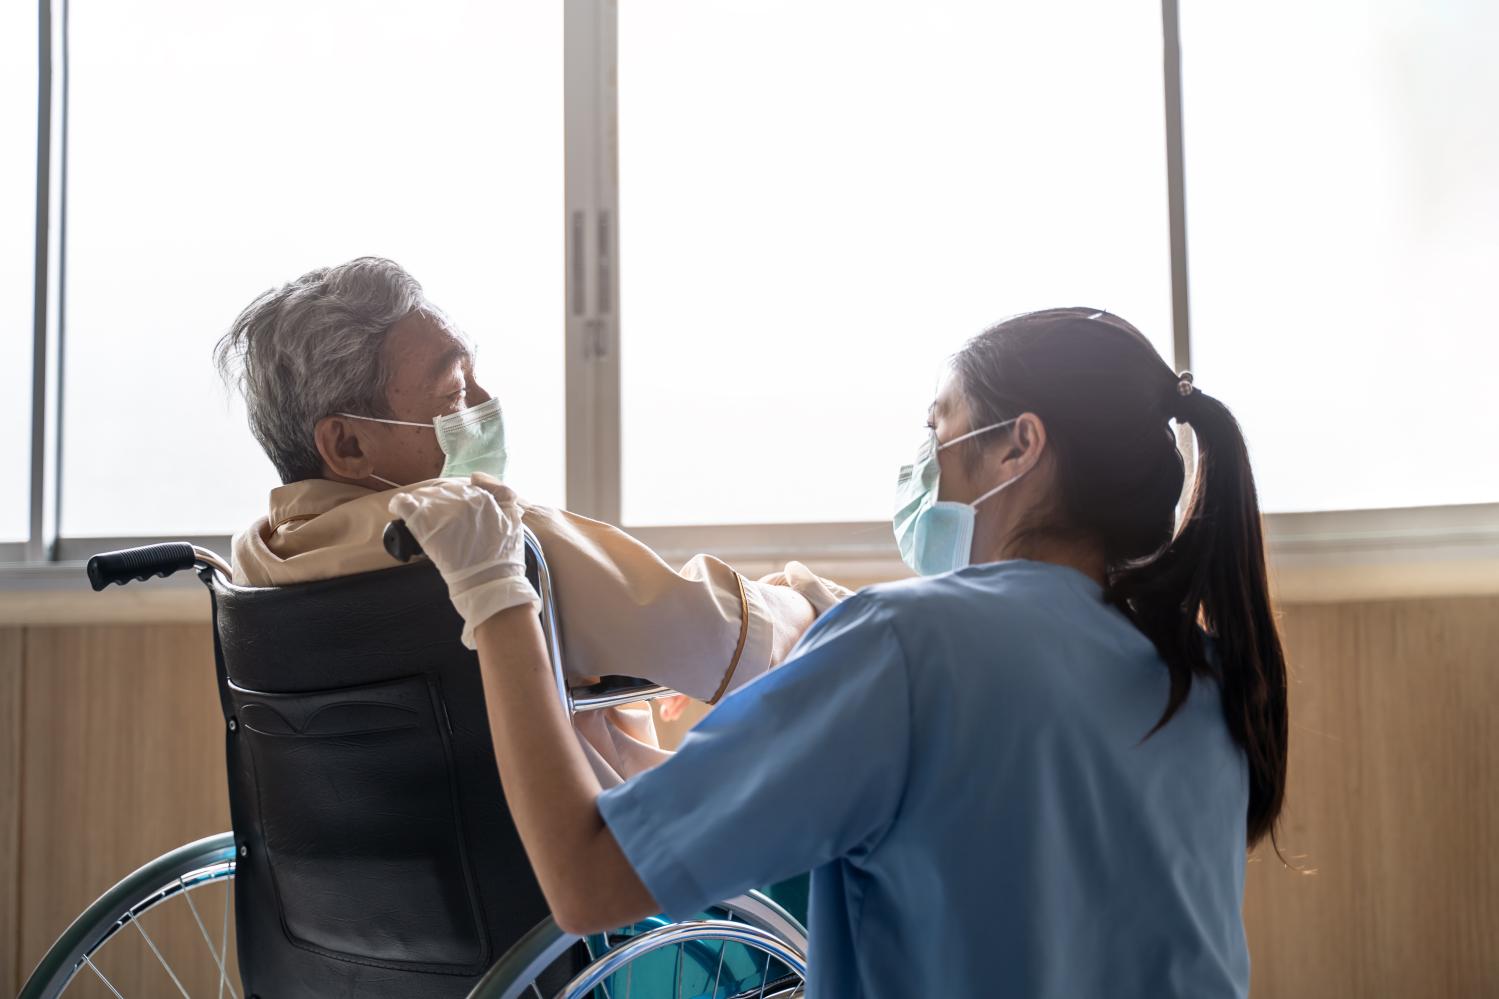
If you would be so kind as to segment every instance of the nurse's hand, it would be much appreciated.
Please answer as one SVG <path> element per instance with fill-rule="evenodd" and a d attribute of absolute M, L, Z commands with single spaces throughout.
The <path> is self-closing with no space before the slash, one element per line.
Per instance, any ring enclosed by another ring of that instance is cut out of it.
<path fill-rule="evenodd" d="M 802 563 L 791 560 L 782 571 L 762 577 L 760 582 L 790 588 L 803 596 L 813 608 L 816 616 L 820 616 L 855 592 L 846 587 L 818 576 Z"/>
<path fill-rule="evenodd" d="M 767 611 L 771 624 L 770 666 L 775 666 L 785 661 L 803 634 L 815 620 L 816 612 L 808 600 L 788 587 L 758 584 L 758 593 Z"/>
<path fill-rule="evenodd" d="M 539 598 L 525 576 L 521 502 L 513 490 L 484 473 L 476 473 L 469 482 L 450 478 L 396 493 L 389 502 L 389 512 L 403 521 L 447 582 L 450 597 L 464 621 L 462 640 L 466 647 L 474 648 L 474 628 L 502 610 L 525 604 L 539 608 Z"/>

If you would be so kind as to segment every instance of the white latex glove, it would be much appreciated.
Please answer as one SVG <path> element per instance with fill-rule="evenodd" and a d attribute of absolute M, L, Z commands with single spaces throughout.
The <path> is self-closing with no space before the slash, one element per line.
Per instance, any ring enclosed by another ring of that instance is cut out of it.
<path fill-rule="evenodd" d="M 782 571 L 762 578 L 762 582 L 791 588 L 805 598 L 813 608 L 816 615 L 820 616 L 854 592 L 846 587 L 818 576 L 802 563 L 791 560 Z"/>
<path fill-rule="evenodd" d="M 499 611 L 526 604 L 538 609 L 541 601 L 525 576 L 521 502 L 513 490 L 484 473 L 475 473 L 468 482 L 458 479 L 446 479 L 394 494 L 388 508 L 393 517 L 401 518 L 447 582 L 450 598 L 465 622 L 461 640 L 467 648 L 475 648 L 474 629 Z"/>

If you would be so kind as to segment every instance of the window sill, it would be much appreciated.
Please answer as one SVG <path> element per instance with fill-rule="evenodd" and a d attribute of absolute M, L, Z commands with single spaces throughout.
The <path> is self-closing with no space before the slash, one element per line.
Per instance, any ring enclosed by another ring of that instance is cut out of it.
<path fill-rule="evenodd" d="M 87 580 L 82 562 L 0 567 L 0 627 L 73 625 L 77 624 L 206 623 L 209 618 L 208 596 L 200 582 L 191 573 L 122 587 L 112 586 L 101 592 L 93 592 Z"/>
<path fill-rule="evenodd" d="M 1499 594 L 1499 504 L 1465 506 L 1285 514 L 1267 516 L 1267 541 L 1272 583 L 1280 603 L 1319 603 Z M 205 622 L 208 615 L 207 598 L 192 573 L 92 593 L 81 560 L 87 554 L 161 539 L 72 539 L 61 545 L 62 563 L 0 566 L 0 626 L 128 623 Z M 857 587 L 910 575 L 895 553 L 887 523 L 641 527 L 630 531 L 675 566 L 703 551 L 711 552 L 752 577 L 779 570 L 789 558 L 801 560 L 823 575 Z M 195 543 L 227 553 L 228 538 L 194 538 Z"/>

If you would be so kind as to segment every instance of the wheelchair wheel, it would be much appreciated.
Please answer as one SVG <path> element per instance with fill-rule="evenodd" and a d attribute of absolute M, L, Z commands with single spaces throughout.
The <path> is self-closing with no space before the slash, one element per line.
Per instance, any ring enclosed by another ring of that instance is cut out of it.
<path fill-rule="evenodd" d="M 110 980 L 112 965 L 138 971 L 144 964 L 157 978 L 150 987 L 151 994 L 211 995 L 239 999 L 231 966 L 230 911 L 235 862 L 233 833 L 223 833 L 185 845 L 150 862 L 125 878 L 89 906 L 46 952 L 20 992 L 18 999 L 47 999 L 67 993 L 72 985 L 90 982 L 94 994 L 108 994 L 125 999 L 124 983 Z M 203 944 L 191 954 L 164 953 L 159 927 L 173 923 L 197 927 Z M 154 935 L 141 917 L 156 909 L 151 921 L 159 930 Z"/>
<path fill-rule="evenodd" d="M 471 992 L 468 999 L 697 999 L 788 999 L 801 994 L 805 975 L 806 931 L 799 922 L 762 893 L 751 892 L 714 906 L 703 914 L 706 918 L 674 924 L 659 916 L 610 933 L 581 937 L 563 932 L 550 918 L 539 924 L 498 961 Z M 586 947 L 591 962 L 559 992 L 546 991 L 541 984 L 542 975 L 580 943 Z"/>

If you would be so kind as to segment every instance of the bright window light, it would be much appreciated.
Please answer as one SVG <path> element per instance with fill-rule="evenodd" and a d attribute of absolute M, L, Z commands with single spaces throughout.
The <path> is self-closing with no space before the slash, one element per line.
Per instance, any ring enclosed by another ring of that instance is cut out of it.
<path fill-rule="evenodd" d="M 264 513 L 267 493 L 279 480 L 211 369 L 211 348 L 241 308 L 260 292 L 312 269 L 370 253 L 395 258 L 422 282 L 430 298 L 480 342 L 480 379 L 504 402 L 513 474 L 533 500 L 560 503 L 563 492 L 562 14 L 551 0 L 488 5 L 448 0 L 414 4 L 281 0 L 235 5 L 159 0 L 132 3 L 74 0 L 71 5 L 71 98 L 63 533 L 72 537 L 234 532 Z"/>
<path fill-rule="evenodd" d="M 619 6 L 623 512 L 626 524 L 884 520 L 889 517 L 897 466 L 912 457 L 943 362 L 967 337 L 1016 312 L 1080 304 L 1107 308 L 1137 323 L 1169 357 L 1171 316 L 1159 4 L 1142 0 L 1081 0 L 1025 5 L 935 0 L 930 2 L 656 0 Z"/>
<path fill-rule="evenodd" d="M 34 252 L 37 136 L 37 4 L 23 2 L 0 4 L 0 221 L 0 361 L 0 542 L 25 541 L 29 533 Z"/>
<path fill-rule="evenodd" d="M 1499 63 L 1492 48 L 1499 31 L 1499 6 L 1485 0 L 1422 4 L 1359 0 L 1271 1 L 1248 8 L 1209 4 L 1182 5 L 1186 184 L 1194 365 L 1199 386 L 1234 408 L 1248 434 L 1265 509 L 1277 512 L 1499 502 L 1499 327 L 1494 302 L 1499 265 Z"/>

